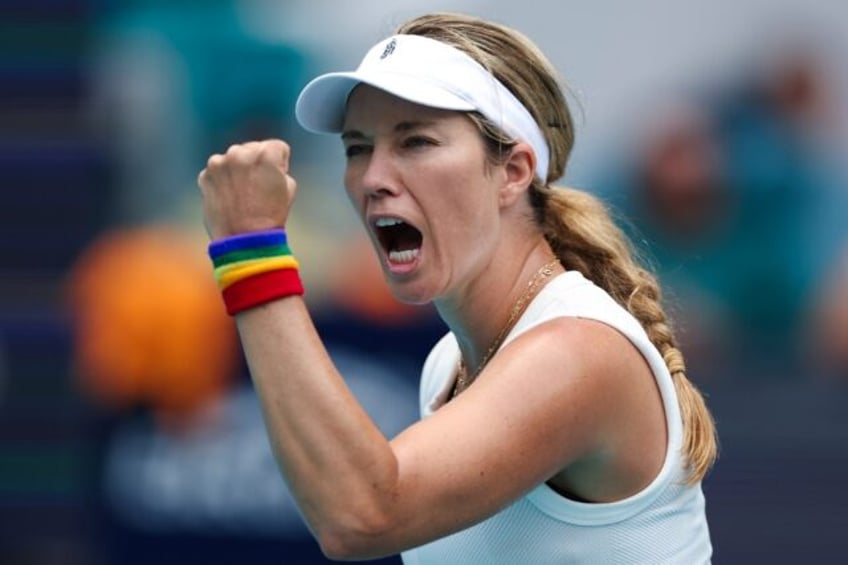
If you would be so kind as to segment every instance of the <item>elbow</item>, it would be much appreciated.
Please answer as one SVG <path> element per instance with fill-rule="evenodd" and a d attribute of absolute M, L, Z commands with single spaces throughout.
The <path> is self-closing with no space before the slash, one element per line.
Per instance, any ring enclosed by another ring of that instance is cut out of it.
<path fill-rule="evenodd" d="M 319 536 L 318 540 L 321 551 L 326 558 L 333 561 L 352 561 L 368 559 L 371 555 L 364 555 L 358 547 L 352 544 L 341 536 Z"/>
<path fill-rule="evenodd" d="M 356 560 L 358 556 L 355 548 L 345 536 L 334 532 L 325 532 L 315 535 L 323 554 L 327 559 L 335 561 L 349 561 Z"/>
<path fill-rule="evenodd" d="M 378 558 L 398 552 L 400 549 L 393 549 L 391 541 L 392 523 L 386 516 L 373 514 L 366 517 L 360 517 L 354 520 L 347 520 L 334 526 L 321 529 L 316 529 L 315 533 L 322 552 L 329 560 L 348 561 Z"/>

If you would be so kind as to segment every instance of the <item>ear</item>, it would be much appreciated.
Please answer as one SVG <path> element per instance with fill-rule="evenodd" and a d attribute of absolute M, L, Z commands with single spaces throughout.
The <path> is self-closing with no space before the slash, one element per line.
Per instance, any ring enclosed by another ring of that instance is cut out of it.
<path fill-rule="evenodd" d="M 505 181 L 499 192 L 499 203 L 501 207 L 509 207 L 526 193 L 534 178 L 536 162 L 535 156 L 529 145 L 523 142 L 519 142 L 514 146 L 510 155 L 504 165 Z"/>

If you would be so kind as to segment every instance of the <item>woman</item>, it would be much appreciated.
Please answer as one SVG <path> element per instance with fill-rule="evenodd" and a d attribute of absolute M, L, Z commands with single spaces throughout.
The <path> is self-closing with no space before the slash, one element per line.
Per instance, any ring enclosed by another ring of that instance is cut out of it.
<path fill-rule="evenodd" d="M 297 186 L 288 169 L 289 146 L 280 141 L 246 143 L 211 157 L 200 178 L 211 253 L 229 311 L 234 313 L 280 467 L 306 520 L 327 556 L 346 560 L 403 552 L 405 563 L 698 563 L 710 561 L 711 549 L 700 482 L 715 457 L 714 426 L 701 397 L 689 381 L 664 314 L 654 278 L 635 263 L 626 242 L 598 201 L 583 193 L 550 185 L 562 175 L 574 138 L 571 118 L 551 67 L 533 44 L 511 29 L 464 15 L 436 14 L 413 19 L 371 49 L 355 72 L 323 75 L 304 87 L 295 110 L 302 125 L 311 131 L 340 133 L 346 149 L 345 187 L 370 236 L 394 295 L 407 303 L 433 302 L 451 332 L 435 346 L 424 365 L 420 397 L 423 419 L 393 439 L 384 438 L 352 396 L 321 345 L 300 295 L 303 291 L 282 232 Z"/>

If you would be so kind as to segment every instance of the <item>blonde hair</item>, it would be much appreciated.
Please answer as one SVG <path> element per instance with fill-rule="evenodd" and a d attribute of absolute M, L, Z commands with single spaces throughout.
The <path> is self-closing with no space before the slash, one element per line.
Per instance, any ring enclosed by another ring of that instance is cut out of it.
<path fill-rule="evenodd" d="M 513 29 L 488 21 L 460 14 L 436 13 L 414 18 L 401 25 L 396 33 L 419 35 L 441 41 L 465 52 L 486 68 L 524 104 L 544 132 L 551 156 L 546 179 L 534 179 L 529 194 L 536 220 L 556 255 L 565 266 L 579 271 L 607 292 L 639 321 L 663 357 L 674 382 L 684 425 L 684 453 L 689 469 L 688 483 L 695 483 L 703 478 L 716 459 L 717 441 L 714 422 L 700 392 L 687 377 L 684 361 L 661 303 L 660 287 L 654 275 L 639 263 L 628 239 L 618 227 L 601 201 L 588 193 L 569 188 L 555 187 L 550 184 L 562 176 L 574 142 L 573 121 L 555 71 L 540 50 L 527 38 Z M 472 113 L 471 117 L 481 130 L 492 159 L 498 161 L 506 157 L 516 142 L 479 114 Z"/>

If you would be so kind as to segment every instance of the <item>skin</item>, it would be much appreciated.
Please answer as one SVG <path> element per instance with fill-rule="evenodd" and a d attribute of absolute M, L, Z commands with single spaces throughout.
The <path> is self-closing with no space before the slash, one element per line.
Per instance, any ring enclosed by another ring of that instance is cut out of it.
<path fill-rule="evenodd" d="M 575 499 L 598 502 L 617 501 L 640 491 L 656 477 L 665 457 L 666 429 L 660 397 L 647 364 L 626 338 L 602 323 L 572 318 L 555 319 L 521 335 L 494 356 L 467 391 L 391 440 L 384 437 L 352 395 L 324 349 L 301 296 L 276 300 L 237 315 L 237 323 L 276 457 L 289 486 L 311 530 L 328 556 L 339 559 L 371 558 L 396 553 L 457 531 L 488 517 L 544 481 Z M 465 115 L 415 105 L 366 86 L 359 86 L 350 97 L 343 137 L 348 155 L 344 186 L 369 231 L 394 294 L 409 303 L 432 302 L 456 336 L 468 367 L 476 367 L 509 316 L 510 309 L 530 278 L 553 255 L 537 227 L 533 225 L 526 193 L 536 164 L 531 149 L 520 142 L 504 164 L 487 163 L 480 135 Z M 297 189 L 288 169 L 289 147 L 279 139 L 233 146 L 225 154 L 212 156 L 199 178 L 207 227 L 212 239 L 284 225 Z M 375 217 L 401 218 L 422 231 L 423 244 L 414 268 L 392 269 L 371 227 Z"/>

